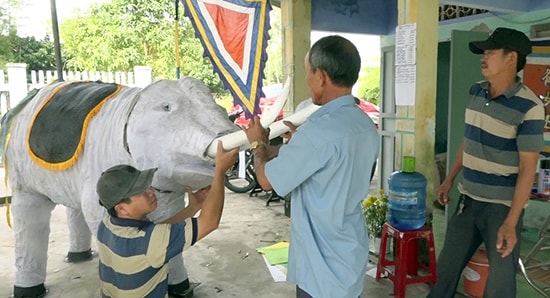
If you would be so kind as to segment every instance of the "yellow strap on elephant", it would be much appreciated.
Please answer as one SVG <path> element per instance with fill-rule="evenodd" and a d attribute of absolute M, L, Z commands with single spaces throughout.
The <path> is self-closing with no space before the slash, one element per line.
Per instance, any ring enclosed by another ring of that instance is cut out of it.
<path fill-rule="evenodd" d="M 10 207 L 9 197 L 7 196 L 5 197 L 6 211 L 6 217 L 7 225 L 11 228 L 13 228 L 11 224 Z M 5 169 L 5 175 L 4 180 L 6 192 L 7 192 L 8 188 L 8 173 L 7 160 L 6 158 L 4 163 Z M 8 137 L 9 139 L 9 134 Z"/>
<path fill-rule="evenodd" d="M 7 225 L 11 228 L 13 228 L 11 224 L 11 218 L 10 207 L 9 196 L 5 196 L 6 212 L 6 217 Z M 7 157 L 4 157 L 4 167 L 5 171 L 4 175 L 5 190 L 7 194 L 8 192 L 8 162 Z M 11 130 L 13 126 L 13 121 L 12 124 L 8 133 L 6 137 L 6 143 L 5 147 L 7 151 L 7 148 L 10 140 L 11 134 Z"/>
<path fill-rule="evenodd" d="M 9 123 L 9 128 L 5 138 L 4 155 L 4 167 L 5 171 L 4 175 L 4 180 L 6 195 L 8 192 L 8 184 L 9 186 L 8 179 L 8 162 L 6 154 L 10 141 L 15 121 L 12 121 L 19 115 L 18 111 Z M 10 199 L 11 195 L 7 196 L 6 196 L 5 200 L 6 208 L 6 217 L 7 225 L 11 228 L 13 228 L 11 222 L 10 203 Z M 36 91 L 32 96 L 31 99 L 36 95 Z M 26 99 L 23 100 L 27 101 Z"/>

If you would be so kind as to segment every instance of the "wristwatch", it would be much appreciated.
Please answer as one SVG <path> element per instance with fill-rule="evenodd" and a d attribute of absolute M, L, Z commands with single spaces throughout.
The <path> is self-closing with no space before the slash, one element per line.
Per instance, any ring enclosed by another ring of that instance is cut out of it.
<path fill-rule="evenodd" d="M 266 145 L 263 141 L 253 141 L 250 145 L 250 149 L 253 150 L 257 149 L 259 146 Z"/>

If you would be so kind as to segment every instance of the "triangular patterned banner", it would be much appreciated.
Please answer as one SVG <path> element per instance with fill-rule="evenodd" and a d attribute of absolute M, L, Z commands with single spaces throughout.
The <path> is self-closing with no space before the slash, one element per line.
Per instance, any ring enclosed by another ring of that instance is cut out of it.
<path fill-rule="evenodd" d="M 225 0 L 182 0 L 185 7 L 185 14 L 191 21 L 195 29 L 196 34 L 205 49 L 205 55 L 210 58 L 215 71 L 219 75 L 225 86 L 232 94 L 236 104 L 242 105 L 248 119 L 261 112 L 259 105 L 260 98 L 264 96 L 262 89 L 263 72 L 267 56 L 265 51 L 268 39 L 269 21 L 269 12 L 272 8 L 269 0 Z"/>

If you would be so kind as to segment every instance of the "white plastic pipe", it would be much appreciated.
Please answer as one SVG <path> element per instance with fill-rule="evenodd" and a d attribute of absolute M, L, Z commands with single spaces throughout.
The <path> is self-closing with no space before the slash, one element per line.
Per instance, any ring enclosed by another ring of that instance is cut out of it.
<path fill-rule="evenodd" d="M 288 127 L 282 121 L 289 121 L 296 126 L 303 124 L 310 115 L 317 110 L 321 106 L 313 105 L 309 105 L 309 106 L 290 116 L 274 123 L 269 126 L 270 132 L 269 139 L 272 139 L 281 135 L 289 131 Z M 215 157 L 217 150 L 217 145 L 218 139 L 222 141 L 225 150 L 233 149 L 238 147 L 240 151 L 248 149 L 250 145 L 245 134 L 242 130 L 215 139 L 211 144 L 207 150 L 207 155 L 212 158 Z"/>

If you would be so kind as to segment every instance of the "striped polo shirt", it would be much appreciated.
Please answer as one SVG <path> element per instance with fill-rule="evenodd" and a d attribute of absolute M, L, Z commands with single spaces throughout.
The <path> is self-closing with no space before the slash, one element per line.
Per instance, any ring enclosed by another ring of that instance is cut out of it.
<path fill-rule="evenodd" d="M 465 113 L 465 130 L 463 160 L 463 177 L 459 188 L 460 192 L 478 200 L 502 203 L 511 206 L 519 170 L 519 152 L 539 152 L 543 148 L 544 142 L 543 136 L 545 119 L 545 112 L 543 102 L 529 89 L 517 77 L 515 85 L 499 96 L 491 99 L 489 95 L 489 81 L 483 81 L 475 84 L 469 89 L 470 100 Z"/>
<path fill-rule="evenodd" d="M 102 297 L 166 297 L 168 288 L 168 261 L 196 242 L 197 232 L 196 217 L 177 224 L 156 224 L 146 221 L 117 218 L 106 216 L 99 226 L 98 235 L 99 269 L 101 284 Z"/>

